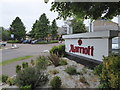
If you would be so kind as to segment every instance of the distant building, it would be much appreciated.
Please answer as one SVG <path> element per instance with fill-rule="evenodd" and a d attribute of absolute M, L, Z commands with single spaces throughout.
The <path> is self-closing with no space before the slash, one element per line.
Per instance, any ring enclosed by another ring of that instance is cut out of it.
<path fill-rule="evenodd" d="M 110 30 L 118 30 L 118 23 L 116 23 L 110 20 L 98 19 L 99 20 L 95 20 L 93 23 L 93 32 L 99 31 Z"/>
<path fill-rule="evenodd" d="M 58 35 L 62 35 L 67 34 L 67 27 L 61 26 L 63 27 L 58 27 L 58 31 L 57 29 Z"/>

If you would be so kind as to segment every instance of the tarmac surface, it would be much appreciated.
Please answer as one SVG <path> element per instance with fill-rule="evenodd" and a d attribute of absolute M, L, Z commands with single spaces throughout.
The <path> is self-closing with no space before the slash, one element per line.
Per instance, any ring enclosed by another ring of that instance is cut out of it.
<path fill-rule="evenodd" d="M 27 59 L 19 61 L 13 62 L 13 63 L 2 66 L 0 66 L 0 67 L 2 70 L 2 72 L 0 72 L 0 75 L 3 74 L 11 76 L 14 76 L 16 73 L 16 66 L 17 64 L 22 65 L 22 62 L 30 62 L 32 58 L 34 60 L 39 56 L 44 56 L 42 55 L 46 56 L 49 55 L 49 50 L 54 46 L 60 45 L 61 44 L 65 44 L 63 43 L 56 43 L 52 44 L 33 44 L 35 45 L 27 44 L 15 44 L 20 48 L 14 49 L 11 48 L 11 44 L 9 44 L 2 50 L 0 50 L 2 58 L 2 62 L 3 61 L 19 57 L 24 56 L 25 56 L 29 55 L 34 57 Z"/>

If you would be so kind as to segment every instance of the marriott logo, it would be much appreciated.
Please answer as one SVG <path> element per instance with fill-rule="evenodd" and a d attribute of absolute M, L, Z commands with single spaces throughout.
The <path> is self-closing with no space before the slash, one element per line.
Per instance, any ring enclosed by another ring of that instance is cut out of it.
<path fill-rule="evenodd" d="M 70 44 L 70 48 L 69 52 L 78 53 L 80 53 L 86 55 L 93 56 L 94 48 L 93 46 L 82 47 L 81 44 L 82 46 L 82 40 L 78 40 L 78 45 L 80 46 L 76 46 L 72 44 Z"/>

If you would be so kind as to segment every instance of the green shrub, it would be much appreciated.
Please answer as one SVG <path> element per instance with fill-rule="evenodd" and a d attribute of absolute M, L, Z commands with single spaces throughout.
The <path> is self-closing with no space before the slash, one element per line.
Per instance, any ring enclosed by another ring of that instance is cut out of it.
<path fill-rule="evenodd" d="M 60 77 L 56 76 L 51 80 L 50 84 L 52 87 L 53 88 L 60 88 L 62 83 Z"/>
<path fill-rule="evenodd" d="M 46 56 L 39 56 L 36 61 L 36 67 L 39 69 L 46 69 L 47 68 L 48 62 L 45 57 Z"/>
<path fill-rule="evenodd" d="M 22 66 L 23 69 L 28 67 L 28 62 L 24 62 L 23 61 Z"/>
<path fill-rule="evenodd" d="M 48 56 L 48 58 L 52 63 L 54 66 L 59 66 L 60 59 L 58 55 L 54 54 L 50 54 L 50 56 Z"/>
<path fill-rule="evenodd" d="M 94 74 L 98 75 L 99 77 L 101 75 L 102 71 L 102 69 L 103 65 L 101 64 L 97 66 L 94 68 Z"/>
<path fill-rule="evenodd" d="M 99 87 L 106 88 L 120 88 L 120 55 L 118 56 L 110 55 L 112 56 L 104 57 L 103 61 L 102 72 L 100 76 L 100 82 L 101 86 Z"/>
<path fill-rule="evenodd" d="M 20 90 L 32 90 L 31 85 L 26 85 L 28 86 L 22 86 L 21 85 Z"/>
<path fill-rule="evenodd" d="M 77 73 L 76 68 L 74 66 L 70 66 L 65 69 L 65 70 L 68 74 L 73 75 Z"/>
<path fill-rule="evenodd" d="M 58 40 L 50 40 L 50 43 L 58 43 Z"/>
<path fill-rule="evenodd" d="M 67 65 L 68 64 L 66 60 L 62 59 L 61 59 L 59 63 L 61 65 Z"/>
<path fill-rule="evenodd" d="M 20 43 L 20 41 L 16 40 L 11 40 L 7 41 L 7 43 Z"/>
<path fill-rule="evenodd" d="M 21 67 L 22 66 L 18 65 L 16 67 L 16 72 L 17 74 L 20 70 L 21 72 Z"/>
<path fill-rule="evenodd" d="M 31 88 L 35 88 L 37 86 L 41 86 L 45 84 L 46 84 L 47 80 L 48 80 L 48 76 L 46 75 L 41 71 L 36 70 L 36 68 L 34 67 L 30 67 L 26 68 L 17 73 L 16 78 L 16 85 L 20 87 L 29 86 L 31 85 Z"/>
<path fill-rule="evenodd" d="M 58 57 L 65 56 L 65 45 L 57 45 L 59 46 L 54 46 L 50 51 L 51 54 L 56 54 L 60 56 Z"/>
<path fill-rule="evenodd" d="M 8 75 L 1 75 L 0 80 L 1 78 L 2 83 L 6 83 L 7 79 L 8 79 Z"/>
<path fill-rule="evenodd" d="M 35 64 L 35 62 L 32 58 L 31 62 L 30 62 L 33 67 Z"/>
<path fill-rule="evenodd" d="M 9 77 L 6 82 L 7 84 L 11 86 L 11 85 L 15 85 L 15 80 L 16 79 L 12 78 Z"/>

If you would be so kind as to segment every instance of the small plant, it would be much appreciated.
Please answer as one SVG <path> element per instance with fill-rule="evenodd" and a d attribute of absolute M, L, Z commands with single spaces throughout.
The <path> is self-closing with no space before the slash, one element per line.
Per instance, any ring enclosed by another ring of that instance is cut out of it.
<path fill-rule="evenodd" d="M 56 74 L 60 72 L 55 69 L 53 70 L 48 71 L 52 74 Z"/>
<path fill-rule="evenodd" d="M 23 61 L 22 66 L 23 69 L 28 67 L 28 62 L 24 62 Z"/>
<path fill-rule="evenodd" d="M 33 67 L 35 65 L 35 61 L 32 59 L 31 58 L 31 62 L 30 62 Z"/>
<path fill-rule="evenodd" d="M 89 85 L 89 84 L 86 80 L 84 76 L 82 76 L 84 75 L 80 76 L 80 82 L 84 83 L 85 84 Z"/>
<path fill-rule="evenodd" d="M 34 67 L 29 67 L 27 68 L 26 68 L 22 70 L 17 74 L 16 79 L 16 85 L 20 87 L 29 86 L 31 85 L 31 88 L 35 88 L 37 86 L 41 86 L 45 84 L 46 84 L 46 83 L 48 80 L 48 76 L 46 75 L 41 71 L 36 70 L 36 68 Z"/>
<path fill-rule="evenodd" d="M 61 65 L 67 65 L 68 64 L 66 60 L 62 59 L 61 59 L 59 63 Z"/>
<path fill-rule="evenodd" d="M 27 86 L 22 86 L 21 85 L 20 90 L 32 90 L 31 85 L 25 85 Z"/>
<path fill-rule="evenodd" d="M 36 67 L 39 69 L 46 69 L 47 68 L 48 62 L 45 57 L 46 56 L 39 56 L 36 61 Z"/>
<path fill-rule="evenodd" d="M 73 75 L 75 75 L 77 72 L 75 67 L 74 66 L 70 66 L 65 69 L 65 70 L 68 74 Z"/>
<path fill-rule="evenodd" d="M 22 66 L 18 65 L 16 67 L 16 72 L 17 74 L 20 70 L 21 72 L 21 67 Z"/>
<path fill-rule="evenodd" d="M 57 45 L 59 46 L 54 46 L 50 51 L 51 54 L 58 54 L 59 56 L 60 57 L 65 56 L 65 45 Z"/>
<path fill-rule="evenodd" d="M 7 82 L 8 86 L 9 84 L 10 86 L 15 84 L 15 80 L 16 79 L 12 78 L 9 77 L 6 82 Z"/>
<path fill-rule="evenodd" d="M 50 56 L 48 56 L 48 58 L 52 63 L 53 64 L 55 65 L 53 66 L 59 66 L 60 59 L 58 55 L 56 54 L 50 54 Z"/>
<path fill-rule="evenodd" d="M 56 76 L 51 80 L 50 84 L 52 87 L 53 88 L 60 88 L 62 83 L 60 77 Z"/>
<path fill-rule="evenodd" d="M 7 79 L 8 79 L 8 75 L 1 75 L 0 80 L 1 78 L 2 83 L 6 83 Z"/>

